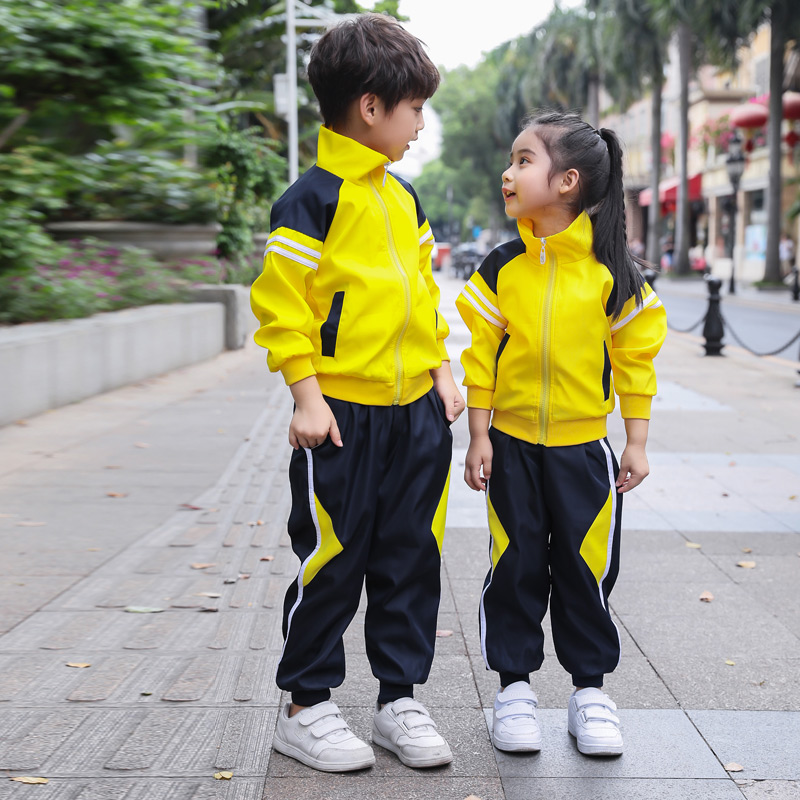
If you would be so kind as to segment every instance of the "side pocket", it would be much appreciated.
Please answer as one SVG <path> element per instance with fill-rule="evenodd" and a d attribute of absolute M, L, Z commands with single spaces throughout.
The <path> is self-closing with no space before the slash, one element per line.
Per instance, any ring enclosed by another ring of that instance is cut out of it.
<path fill-rule="evenodd" d="M 338 332 L 345 294 L 345 291 L 337 291 L 334 295 L 329 314 L 326 320 L 320 328 L 321 346 L 321 356 L 334 357 Z"/>
<path fill-rule="evenodd" d="M 605 402 L 609 400 L 611 389 L 611 363 L 606 343 L 603 343 L 604 353 L 604 365 L 602 378 L 602 382 Z"/>

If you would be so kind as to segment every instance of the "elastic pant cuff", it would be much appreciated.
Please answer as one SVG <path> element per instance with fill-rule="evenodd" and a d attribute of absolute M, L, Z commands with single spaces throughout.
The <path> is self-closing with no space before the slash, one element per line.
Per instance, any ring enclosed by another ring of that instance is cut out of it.
<path fill-rule="evenodd" d="M 572 679 L 574 687 L 589 688 L 602 688 L 604 681 L 604 675 L 587 676 L 573 675 Z"/>
<path fill-rule="evenodd" d="M 530 679 L 529 674 L 519 674 L 501 671 L 499 674 L 500 683 L 501 687 L 506 688 L 512 684 L 518 682 L 522 682 L 529 683 Z"/>
<path fill-rule="evenodd" d="M 378 702 L 382 704 L 388 703 L 406 697 L 413 698 L 413 684 L 406 685 L 385 683 L 381 682 L 378 698 Z"/>
<path fill-rule="evenodd" d="M 294 691 L 291 694 L 292 702 L 296 705 L 305 707 L 312 706 L 330 699 L 331 695 L 330 689 L 320 689 L 322 690 Z"/>

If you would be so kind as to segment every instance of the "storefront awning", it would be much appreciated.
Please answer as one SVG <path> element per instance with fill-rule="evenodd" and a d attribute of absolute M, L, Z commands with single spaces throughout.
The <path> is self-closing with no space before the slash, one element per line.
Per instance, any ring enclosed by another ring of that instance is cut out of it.
<path fill-rule="evenodd" d="M 676 176 L 663 181 L 659 185 L 659 203 L 677 203 L 678 186 L 680 181 L 679 177 Z M 689 200 L 697 200 L 701 199 L 702 172 L 689 177 Z M 639 205 L 643 207 L 650 205 L 652 194 L 651 188 L 647 188 L 640 192 L 639 197 Z"/>

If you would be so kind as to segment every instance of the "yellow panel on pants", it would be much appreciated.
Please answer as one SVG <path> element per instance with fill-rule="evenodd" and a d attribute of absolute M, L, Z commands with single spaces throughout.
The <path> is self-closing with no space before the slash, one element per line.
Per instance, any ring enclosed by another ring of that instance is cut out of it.
<path fill-rule="evenodd" d="M 509 538 L 500 521 L 490 499 L 489 495 L 487 494 L 488 513 L 490 532 L 492 539 L 492 570 L 496 568 L 499 561 L 509 544 Z"/>
<path fill-rule="evenodd" d="M 607 500 L 595 519 L 583 540 L 580 550 L 580 554 L 593 574 L 599 586 L 605 574 L 610 556 L 609 549 L 609 537 L 614 521 L 612 517 L 615 486 L 611 487 Z"/>
<path fill-rule="evenodd" d="M 433 534 L 436 539 L 440 556 L 441 556 L 445 528 L 447 504 L 448 500 L 451 470 L 449 468 L 445 486 L 434 516 L 431 528 Z"/>
<path fill-rule="evenodd" d="M 319 546 L 308 562 L 303 574 L 303 586 L 307 586 L 323 566 L 329 562 L 344 549 L 335 534 L 331 518 L 319 502 L 318 498 L 314 494 L 314 503 L 316 511 L 316 518 L 320 540 Z"/>

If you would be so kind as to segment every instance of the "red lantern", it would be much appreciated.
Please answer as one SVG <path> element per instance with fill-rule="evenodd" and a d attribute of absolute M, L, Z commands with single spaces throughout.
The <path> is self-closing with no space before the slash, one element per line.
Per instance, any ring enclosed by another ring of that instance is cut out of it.
<path fill-rule="evenodd" d="M 766 124 L 768 117 L 768 109 L 763 105 L 759 103 L 752 103 L 748 102 L 738 106 L 731 111 L 730 116 L 731 124 L 735 127 L 749 129 L 759 128 Z"/>
<path fill-rule="evenodd" d="M 793 150 L 800 140 L 800 136 L 793 129 L 788 132 L 784 138 L 784 140 L 789 148 Z"/>
<path fill-rule="evenodd" d="M 800 120 L 800 92 L 794 92 L 788 91 L 783 94 L 782 99 L 783 118 L 789 120 Z"/>

